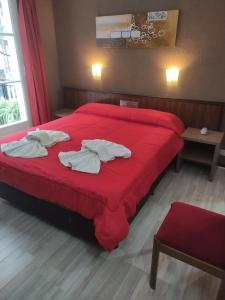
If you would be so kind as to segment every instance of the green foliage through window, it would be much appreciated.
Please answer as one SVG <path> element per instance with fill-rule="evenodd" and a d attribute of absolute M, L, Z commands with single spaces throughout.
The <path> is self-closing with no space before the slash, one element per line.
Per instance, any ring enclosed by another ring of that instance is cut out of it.
<path fill-rule="evenodd" d="M 0 125 L 3 125 L 15 122 L 20 120 L 21 119 L 18 102 L 14 101 L 6 100 L 0 100 Z"/>

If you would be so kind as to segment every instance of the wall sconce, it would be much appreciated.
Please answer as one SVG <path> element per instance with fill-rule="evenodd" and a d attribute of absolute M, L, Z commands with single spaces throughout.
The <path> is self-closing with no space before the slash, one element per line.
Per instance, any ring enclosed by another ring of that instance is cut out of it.
<path fill-rule="evenodd" d="M 97 63 L 93 65 L 92 66 L 92 75 L 94 80 L 101 80 L 102 70 L 102 65 L 98 63 Z"/>
<path fill-rule="evenodd" d="M 166 69 L 166 73 L 167 85 L 172 86 L 176 86 L 178 83 L 179 75 L 180 71 L 179 68 L 173 67 Z"/>

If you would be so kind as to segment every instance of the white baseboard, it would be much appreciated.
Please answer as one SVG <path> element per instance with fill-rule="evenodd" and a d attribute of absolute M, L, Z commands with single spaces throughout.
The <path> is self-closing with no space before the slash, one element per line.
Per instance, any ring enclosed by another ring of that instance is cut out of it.
<path fill-rule="evenodd" d="M 221 149 L 223 150 L 220 150 L 220 154 L 221 156 L 225 156 L 225 150 Z"/>

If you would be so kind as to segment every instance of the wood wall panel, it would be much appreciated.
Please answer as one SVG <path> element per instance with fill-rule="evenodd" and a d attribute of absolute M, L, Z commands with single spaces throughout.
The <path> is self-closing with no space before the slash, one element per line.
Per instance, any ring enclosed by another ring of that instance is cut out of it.
<path fill-rule="evenodd" d="M 206 127 L 212 130 L 218 130 L 221 128 L 221 124 L 224 111 L 224 103 L 218 102 L 213 102 L 197 100 L 172 99 L 170 98 L 160 98 L 148 96 L 130 95 L 126 94 L 114 93 L 110 93 L 95 91 L 91 91 L 74 88 L 68 87 L 70 88 L 64 88 L 64 95 L 65 107 L 72 108 L 77 108 L 80 106 L 90 102 L 98 102 L 111 104 L 115 105 L 119 105 L 120 99 L 132 101 L 137 101 L 139 104 L 139 108 L 154 109 L 173 113 L 180 117 L 184 122 L 186 126 L 194 127 L 199 128 Z"/>

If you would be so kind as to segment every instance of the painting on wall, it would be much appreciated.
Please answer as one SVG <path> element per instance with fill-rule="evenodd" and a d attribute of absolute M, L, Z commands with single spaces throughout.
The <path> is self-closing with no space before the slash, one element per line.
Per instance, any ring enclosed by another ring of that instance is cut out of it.
<path fill-rule="evenodd" d="M 169 47 L 175 47 L 179 12 L 178 10 L 172 10 L 168 11 L 163 11 L 151 12 L 136 14 L 130 14 L 96 17 L 96 32 L 97 46 L 105 48 L 146 48 Z"/>

